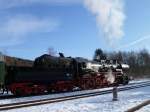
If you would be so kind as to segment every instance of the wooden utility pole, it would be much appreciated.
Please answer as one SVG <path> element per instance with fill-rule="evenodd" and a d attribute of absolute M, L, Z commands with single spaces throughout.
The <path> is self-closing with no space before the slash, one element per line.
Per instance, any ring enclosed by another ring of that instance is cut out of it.
<path fill-rule="evenodd" d="M 114 88 L 113 86 L 113 92 L 112 90 L 113 94 L 113 99 L 111 100 L 116 101 L 118 100 L 118 89 L 116 85 Z"/>

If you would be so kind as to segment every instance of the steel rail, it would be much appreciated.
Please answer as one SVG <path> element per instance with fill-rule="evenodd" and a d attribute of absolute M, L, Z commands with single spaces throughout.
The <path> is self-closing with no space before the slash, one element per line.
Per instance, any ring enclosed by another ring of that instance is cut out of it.
<path fill-rule="evenodd" d="M 0 100 L 10 99 L 21 98 L 29 97 L 36 96 L 50 95 L 48 94 L 50 93 L 46 93 L 37 95 L 23 96 L 17 96 L 10 94 L 12 95 L 6 94 L 2 95 L 1 93 Z M 140 84 L 144 84 L 150 82 L 150 81 L 143 81 L 145 82 L 140 82 L 130 83 L 127 85 L 119 85 L 119 87 L 122 87 L 131 85 Z M 53 95 L 58 94 L 60 93 L 52 93 Z M 78 91 L 74 91 L 72 92 L 68 92 L 69 93 L 77 92 Z M 66 92 L 64 92 L 64 93 L 68 93 Z M 84 91 L 83 89 L 82 91 Z M 100 87 L 100 89 L 101 89 L 101 88 Z M 94 90 L 94 89 L 93 88 L 93 90 Z M 62 93 L 63 93 L 63 92 L 62 92 Z"/>

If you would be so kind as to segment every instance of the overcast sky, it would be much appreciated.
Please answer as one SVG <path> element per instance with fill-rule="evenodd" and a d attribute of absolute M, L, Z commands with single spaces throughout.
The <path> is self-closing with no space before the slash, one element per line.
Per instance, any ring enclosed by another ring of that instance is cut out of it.
<path fill-rule="evenodd" d="M 65 55 L 70 56 L 79 56 L 88 58 L 92 58 L 95 48 L 101 48 L 106 51 L 123 50 L 128 50 L 126 51 L 135 50 L 139 50 L 145 48 L 150 50 L 150 0 L 86 0 L 25 0 L 0 0 L 0 50 L 5 53 L 9 55 L 23 58 L 32 59 L 45 53 L 49 47 L 53 47 L 57 52 L 64 52 Z"/>

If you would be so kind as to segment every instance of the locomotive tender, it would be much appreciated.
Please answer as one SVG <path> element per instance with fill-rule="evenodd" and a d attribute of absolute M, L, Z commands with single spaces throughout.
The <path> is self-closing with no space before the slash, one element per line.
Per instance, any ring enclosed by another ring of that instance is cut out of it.
<path fill-rule="evenodd" d="M 13 61 L 8 61 L 8 57 L 1 58 L 0 65 L 0 82 L 1 88 L 6 89 L 10 91 L 15 95 L 24 95 L 39 94 L 47 92 L 54 92 L 71 91 L 77 88 L 82 90 L 99 88 L 103 87 L 107 87 L 116 84 L 127 84 L 128 82 L 128 77 L 123 73 L 121 65 L 116 63 L 117 64 L 103 63 L 97 62 L 86 60 L 88 59 L 80 58 L 75 58 L 60 56 L 61 57 L 56 57 L 49 55 L 46 54 L 36 58 L 35 61 L 24 60 L 20 59 L 14 58 L 9 57 L 9 60 L 15 60 Z"/>

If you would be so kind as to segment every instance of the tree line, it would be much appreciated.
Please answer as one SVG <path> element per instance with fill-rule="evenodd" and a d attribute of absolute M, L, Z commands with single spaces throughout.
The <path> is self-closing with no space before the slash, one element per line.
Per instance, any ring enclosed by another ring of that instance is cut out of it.
<path fill-rule="evenodd" d="M 137 51 L 131 51 L 125 52 L 127 51 L 110 52 L 106 52 L 101 49 L 96 49 L 94 54 L 93 59 L 94 61 L 98 61 L 107 59 L 109 60 L 114 59 L 118 61 L 120 63 L 124 63 L 129 65 L 130 67 L 128 71 L 127 69 L 127 73 L 129 76 L 133 76 L 135 78 L 139 78 L 150 77 L 150 52 L 149 54 L 148 50 L 144 49 L 136 52 Z"/>

